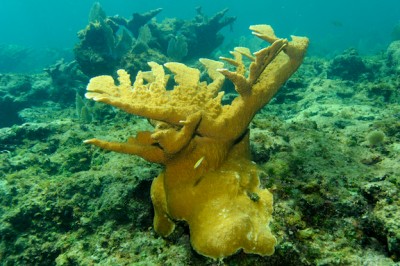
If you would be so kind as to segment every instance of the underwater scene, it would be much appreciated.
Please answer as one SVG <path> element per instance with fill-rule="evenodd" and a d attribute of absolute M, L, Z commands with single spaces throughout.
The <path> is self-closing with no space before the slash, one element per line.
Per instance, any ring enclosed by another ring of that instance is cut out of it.
<path fill-rule="evenodd" d="M 0 217 L 0 265 L 118 265 L 169 266 L 183 265 L 271 266 L 348 265 L 373 266 L 400 265 L 400 2 L 396 0 L 281 1 L 257 0 L 186 1 L 84 0 L 80 1 L 17 0 L 2 2 L 0 12 Z"/>

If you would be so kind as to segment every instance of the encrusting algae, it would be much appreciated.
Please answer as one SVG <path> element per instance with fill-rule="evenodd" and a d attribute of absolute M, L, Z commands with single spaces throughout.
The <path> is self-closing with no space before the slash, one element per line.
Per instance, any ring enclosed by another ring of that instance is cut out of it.
<path fill-rule="evenodd" d="M 292 36 L 292 41 L 276 37 L 272 28 L 267 25 L 256 25 L 250 27 L 254 35 L 272 44 L 253 54 L 247 48 L 239 47 L 232 52 L 233 58 L 220 58 L 235 67 L 236 71 L 225 69 L 222 62 L 205 59 L 200 60 L 207 70 L 212 82 L 200 82 L 200 70 L 178 63 L 167 63 L 162 66 L 154 62 L 150 62 L 151 71 L 138 73 L 132 86 L 128 73 L 122 69 L 118 71 L 118 86 L 111 76 L 99 76 L 91 79 L 87 89 L 86 98 L 109 104 L 130 113 L 150 119 L 155 128 L 153 132 L 147 131 L 139 132 L 136 137 L 130 137 L 126 143 L 110 142 L 94 139 L 84 141 L 107 150 L 137 155 L 151 162 L 163 164 L 166 168 L 152 183 L 151 196 L 155 211 L 154 224 L 155 231 L 163 236 L 167 236 L 173 232 L 176 220 L 184 220 L 189 224 L 192 246 L 197 252 L 210 258 L 221 258 L 229 256 L 242 249 L 246 253 L 258 254 L 263 256 L 273 254 L 276 241 L 269 228 L 273 210 L 273 196 L 267 189 L 260 188 L 257 166 L 250 160 L 249 133 L 248 127 L 255 114 L 266 104 L 302 63 L 308 44 L 308 38 Z M 221 101 L 223 94 L 220 90 L 226 77 L 234 83 L 238 96 L 228 105 L 222 105 Z M 168 79 L 164 67 L 174 74 L 175 85 L 173 90 L 166 89 Z M 252 61 L 248 69 L 243 62 L 243 56 Z"/>

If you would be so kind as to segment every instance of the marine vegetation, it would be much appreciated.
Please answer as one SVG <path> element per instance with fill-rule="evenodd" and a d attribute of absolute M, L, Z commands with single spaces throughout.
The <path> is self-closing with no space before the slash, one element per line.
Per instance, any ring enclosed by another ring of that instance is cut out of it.
<path fill-rule="evenodd" d="M 252 55 L 249 49 L 239 46 L 232 52 L 233 58 L 221 58 L 235 67 L 236 72 L 223 68 L 223 63 L 205 59 L 200 60 L 206 68 L 212 82 L 208 83 L 200 80 L 200 71 L 180 63 L 167 63 L 163 65 L 173 74 L 175 83 L 173 90 L 167 90 L 168 76 L 162 66 L 154 62 L 149 63 L 152 69 L 148 72 L 139 72 L 132 86 L 128 72 L 122 70 L 118 71 L 118 83 L 116 84 L 111 76 L 101 76 L 92 78 L 87 88 L 86 98 L 112 105 L 132 114 L 139 115 L 152 120 L 154 131 L 139 132 L 136 137 L 131 137 L 124 143 L 103 141 L 96 139 L 85 140 L 85 143 L 92 144 L 108 150 L 137 155 L 149 161 L 162 164 L 166 167 L 153 182 L 151 188 L 151 196 L 155 211 L 154 226 L 156 232 L 163 236 L 168 236 L 173 232 L 176 220 L 184 220 L 189 224 L 191 244 L 198 253 L 213 258 L 222 258 L 234 254 L 241 248 L 247 253 L 266 255 L 273 254 L 276 241 L 269 228 L 272 211 L 272 194 L 266 189 L 261 188 L 257 167 L 250 159 L 249 136 L 249 125 L 255 115 L 273 96 L 283 84 L 299 67 L 304 57 L 308 44 L 308 38 L 292 36 L 292 42 L 276 37 L 272 28 L 267 25 L 256 25 L 250 27 L 254 35 L 270 43 L 269 47 L 260 50 Z M 224 92 L 219 92 L 223 84 L 225 77 L 232 81 L 238 96 L 228 105 L 220 104 Z M 250 58 L 251 64 L 247 70 L 242 57 Z"/>

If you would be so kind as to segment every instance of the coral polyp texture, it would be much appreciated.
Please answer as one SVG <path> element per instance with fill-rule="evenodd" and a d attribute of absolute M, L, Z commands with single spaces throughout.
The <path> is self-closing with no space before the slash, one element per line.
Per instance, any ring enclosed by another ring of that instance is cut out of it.
<path fill-rule="evenodd" d="M 189 224 L 191 244 L 198 253 L 211 258 L 223 258 L 242 250 L 246 253 L 258 254 L 263 256 L 273 254 L 276 243 L 276 239 L 271 232 L 269 225 L 273 210 L 273 196 L 267 189 L 261 188 L 257 166 L 251 161 L 249 143 L 249 124 L 257 112 L 266 104 L 302 63 L 308 44 L 308 38 L 292 36 L 292 41 L 276 37 L 272 28 L 267 25 L 256 25 L 250 27 L 254 35 L 272 44 L 252 54 L 248 48 L 238 47 L 232 52 L 233 58 L 220 58 L 224 61 L 234 66 L 237 71 L 231 71 L 225 68 L 222 62 L 205 59 L 200 60 L 207 70 L 211 82 L 200 81 L 200 71 L 180 63 L 167 63 L 163 66 L 150 61 L 151 72 L 138 72 L 133 85 L 127 72 L 119 69 L 117 86 L 112 76 L 99 76 L 91 79 L 85 97 L 117 107 L 129 113 L 149 118 L 154 127 L 154 131 L 144 131 L 122 143 L 92 139 L 84 141 L 107 150 L 137 155 L 151 162 L 159 163 L 165 166 L 163 171 L 152 183 L 151 196 L 155 211 L 154 230 L 162 236 L 167 236 L 174 231 L 175 221 L 184 220 Z M 238 94 L 230 104 L 222 105 L 221 100 L 223 96 L 221 89 L 226 78 L 232 81 Z M 173 90 L 166 89 L 169 76 L 165 69 L 172 73 L 175 83 Z M 249 59 L 251 63 L 247 69 L 243 58 Z"/>

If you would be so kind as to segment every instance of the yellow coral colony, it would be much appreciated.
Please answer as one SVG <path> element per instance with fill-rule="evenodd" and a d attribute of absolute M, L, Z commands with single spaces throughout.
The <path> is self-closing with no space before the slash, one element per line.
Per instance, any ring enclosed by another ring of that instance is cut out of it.
<path fill-rule="evenodd" d="M 276 37 L 272 28 L 267 25 L 256 25 L 250 27 L 254 35 L 272 44 L 253 54 L 247 48 L 239 47 L 232 52 L 233 58 L 220 58 L 235 67 L 236 72 L 223 68 L 223 63 L 206 59 L 200 60 L 207 70 L 212 83 L 200 82 L 200 71 L 179 63 L 167 63 L 162 66 L 154 62 L 150 62 L 151 71 L 138 73 L 132 86 L 128 73 L 122 69 L 118 71 L 118 86 L 110 76 L 101 76 L 92 78 L 87 88 L 86 98 L 109 104 L 130 113 L 151 119 L 154 126 L 154 131 L 139 132 L 136 137 L 130 137 L 126 143 L 109 142 L 96 139 L 87 140 L 84 142 L 109 150 L 141 156 L 148 161 L 163 164 L 166 169 L 152 182 L 151 195 L 155 211 L 154 230 L 163 236 L 168 236 L 174 229 L 176 220 L 184 220 L 189 224 L 192 246 L 200 254 L 213 258 L 222 258 L 233 254 L 239 250 L 264 256 L 273 254 L 276 241 L 269 228 L 273 207 L 272 194 L 266 189 L 261 188 L 256 165 L 250 159 L 248 126 L 257 111 L 267 104 L 280 87 L 300 67 L 308 45 L 308 38 L 292 36 L 292 41 Z M 228 105 L 220 104 L 224 92 L 219 92 L 226 77 L 235 85 L 238 96 Z M 165 75 L 165 67 L 173 74 L 175 82 L 174 90 L 166 90 L 166 85 L 169 75 Z M 243 62 L 243 56 L 252 61 L 248 69 Z"/>

